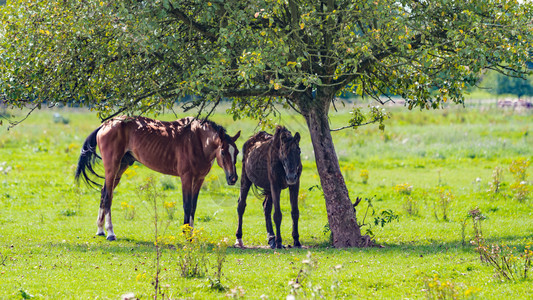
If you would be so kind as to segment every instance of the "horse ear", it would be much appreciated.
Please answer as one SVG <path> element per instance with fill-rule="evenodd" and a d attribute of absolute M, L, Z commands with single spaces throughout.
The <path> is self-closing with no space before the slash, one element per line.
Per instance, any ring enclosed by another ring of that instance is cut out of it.
<path fill-rule="evenodd" d="M 239 130 L 235 136 L 230 139 L 234 142 L 240 137 L 241 131 Z"/>
<path fill-rule="evenodd" d="M 296 132 L 294 136 L 294 139 L 297 144 L 299 144 L 300 139 L 300 135 L 299 132 Z"/>

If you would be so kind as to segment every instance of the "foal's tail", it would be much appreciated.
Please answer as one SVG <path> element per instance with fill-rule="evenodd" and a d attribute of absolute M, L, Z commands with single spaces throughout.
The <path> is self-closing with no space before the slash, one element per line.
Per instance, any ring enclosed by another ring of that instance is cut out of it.
<path fill-rule="evenodd" d="M 93 167 L 96 162 L 96 158 L 101 159 L 101 158 L 96 152 L 97 141 L 96 136 L 101 127 L 99 127 L 91 133 L 87 138 L 84 143 L 82 147 L 75 174 L 75 179 L 78 183 L 81 175 L 88 186 L 98 187 L 102 186 L 88 177 L 87 171 L 99 178 L 104 178 L 103 176 L 99 175 L 95 172 Z"/>
<path fill-rule="evenodd" d="M 252 184 L 251 188 L 252 192 L 257 199 L 262 200 L 266 197 L 269 192 L 264 189 L 259 187 L 254 184 Z"/>

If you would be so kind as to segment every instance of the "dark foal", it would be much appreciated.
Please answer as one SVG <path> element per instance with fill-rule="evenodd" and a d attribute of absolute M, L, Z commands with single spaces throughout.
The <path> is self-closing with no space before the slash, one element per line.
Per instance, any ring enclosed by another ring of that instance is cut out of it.
<path fill-rule="evenodd" d="M 128 167 L 137 161 L 151 169 L 161 173 L 181 177 L 183 197 L 184 223 L 193 226 L 194 218 L 199 192 L 205 177 L 209 172 L 215 159 L 220 167 L 225 171 L 227 183 L 231 186 L 235 184 L 238 178 L 235 166 L 238 151 L 234 141 L 240 136 L 240 131 L 233 137 L 228 136 L 224 128 L 211 121 L 204 121 L 189 117 L 172 122 L 165 122 L 142 117 L 117 117 L 107 121 L 90 134 L 83 145 L 75 176 L 76 180 L 81 177 L 89 184 L 99 185 L 90 179 L 87 173 L 97 175 L 93 168 L 96 158 L 100 158 L 95 151 L 99 147 L 105 171 L 105 182 L 102 189 L 100 208 L 97 220 L 98 229 L 96 235 L 105 236 L 104 221 L 108 240 L 116 240 L 111 219 L 111 207 L 114 189 L 119 184 L 121 177 Z"/>
<path fill-rule="evenodd" d="M 252 183 L 262 190 L 265 197 L 263 205 L 269 244 L 271 248 L 283 248 L 280 230 L 282 215 L 280 207 L 280 194 L 282 189 L 289 188 L 290 194 L 291 212 L 293 223 L 293 229 L 292 234 L 295 247 L 301 247 L 298 230 L 299 211 L 298 206 L 298 196 L 300 180 L 302 169 L 299 144 L 300 138 L 299 132 L 293 136 L 285 127 L 278 126 L 274 135 L 264 132 L 260 132 L 251 137 L 243 146 L 243 159 L 240 196 L 238 203 L 238 228 L 236 234 L 236 246 L 244 247 L 242 240 L 242 220 L 246 205 L 246 199 Z M 274 234 L 271 217 L 272 207 L 274 205 L 274 222 L 276 226 L 276 234 Z"/>

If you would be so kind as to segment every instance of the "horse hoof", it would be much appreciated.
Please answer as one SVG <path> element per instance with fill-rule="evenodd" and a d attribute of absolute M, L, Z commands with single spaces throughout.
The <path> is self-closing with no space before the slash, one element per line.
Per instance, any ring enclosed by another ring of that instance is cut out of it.
<path fill-rule="evenodd" d="M 104 236 L 105 238 L 105 232 L 98 232 L 97 231 L 96 236 Z"/>
<path fill-rule="evenodd" d="M 237 239 L 234 245 L 234 247 L 241 248 L 245 248 L 243 243 L 242 239 Z"/>
<path fill-rule="evenodd" d="M 107 239 L 109 241 L 115 241 L 116 240 L 116 236 L 114 235 L 110 235 L 112 236 L 107 236 L 106 240 Z"/>
<path fill-rule="evenodd" d="M 276 248 L 276 244 L 274 239 L 270 239 L 268 242 L 269 245 L 271 249 L 275 249 Z"/>

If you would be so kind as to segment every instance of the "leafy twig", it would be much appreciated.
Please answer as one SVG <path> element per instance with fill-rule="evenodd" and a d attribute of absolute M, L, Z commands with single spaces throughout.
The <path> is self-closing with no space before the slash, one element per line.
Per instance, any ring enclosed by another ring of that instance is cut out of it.
<path fill-rule="evenodd" d="M 9 130 L 19 124 L 26 120 L 31 114 L 31 113 L 37 109 L 40 109 L 40 104 L 35 104 L 37 105 L 33 106 L 23 119 L 16 121 L 9 121 L 10 124 L 7 129 Z"/>

